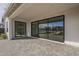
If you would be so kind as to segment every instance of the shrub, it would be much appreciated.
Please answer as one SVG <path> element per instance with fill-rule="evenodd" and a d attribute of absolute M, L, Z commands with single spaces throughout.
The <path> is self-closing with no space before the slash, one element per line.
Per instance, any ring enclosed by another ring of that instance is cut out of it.
<path fill-rule="evenodd" d="M 1 34 L 2 39 L 7 39 L 7 35 L 5 34 Z"/>
<path fill-rule="evenodd" d="M 4 33 L 4 28 L 0 28 L 0 34 L 3 33 Z"/>

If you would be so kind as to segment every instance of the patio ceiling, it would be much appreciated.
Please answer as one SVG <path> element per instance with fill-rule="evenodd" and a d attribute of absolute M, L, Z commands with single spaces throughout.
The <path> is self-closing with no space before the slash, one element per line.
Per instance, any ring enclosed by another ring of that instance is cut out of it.
<path fill-rule="evenodd" d="M 17 11 L 16 9 L 13 14 L 10 15 L 11 18 L 16 18 L 16 17 L 20 18 L 29 19 L 33 19 L 40 16 L 48 14 L 53 14 L 65 11 L 66 10 L 76 6 L 79 5 L 79 4 L 65 4 L 67 3 L 63 4 L 65 3 L 61 4 L 52 3 L 48 4 L 47 3 L 45 4 L 46 3 L 41 3 L 37 4 L 39 3 L 33 4 L 34 3 L 29 3 L 27 4 L 22 4 L 18 9 L 17 7 Z"/>

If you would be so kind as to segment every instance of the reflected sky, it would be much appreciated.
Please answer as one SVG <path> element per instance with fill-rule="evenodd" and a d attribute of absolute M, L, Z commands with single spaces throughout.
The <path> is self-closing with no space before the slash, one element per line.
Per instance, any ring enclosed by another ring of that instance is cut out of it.
<path fill-rule="evenodd" d="M 63 24 L 64 26 L 63 21 L 59 21 L 61 22 L 53 22 L 49 23 L 49 27 L 56 26 L 63 26 Z M 39 24 L 39 28 L 42 28 L 47 27 L 47 23 L 43 23 L 45 24 Z"/>
<path fill-rule="evenodd" d="M 49 23 L 49 26 L 53 26 L 51 25 L 56 26 L 63 26 L 63 21 L 59 21 L 61 22 L 53 22 Z"/>

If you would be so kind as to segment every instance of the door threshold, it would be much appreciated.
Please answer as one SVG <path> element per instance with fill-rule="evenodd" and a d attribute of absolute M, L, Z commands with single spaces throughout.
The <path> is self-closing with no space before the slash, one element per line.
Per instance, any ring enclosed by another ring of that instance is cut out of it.
<path fill-rule="evenodd" d="M 60 42 L 52 40 L 41 38 L 39 38 L 39 39 L 51 42 L 62 44 L 66 44 L 64 42 Z"/>

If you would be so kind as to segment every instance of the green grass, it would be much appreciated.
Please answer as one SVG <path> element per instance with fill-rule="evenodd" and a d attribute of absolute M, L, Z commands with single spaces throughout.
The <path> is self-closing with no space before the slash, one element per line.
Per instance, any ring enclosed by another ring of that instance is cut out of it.
<path fill-rule="evenodd" d="M 7 39 L 7 38 L 6 34 L 2 34 L 4 33 L 0 34 L 0 40 L 2 40 Z"/>

